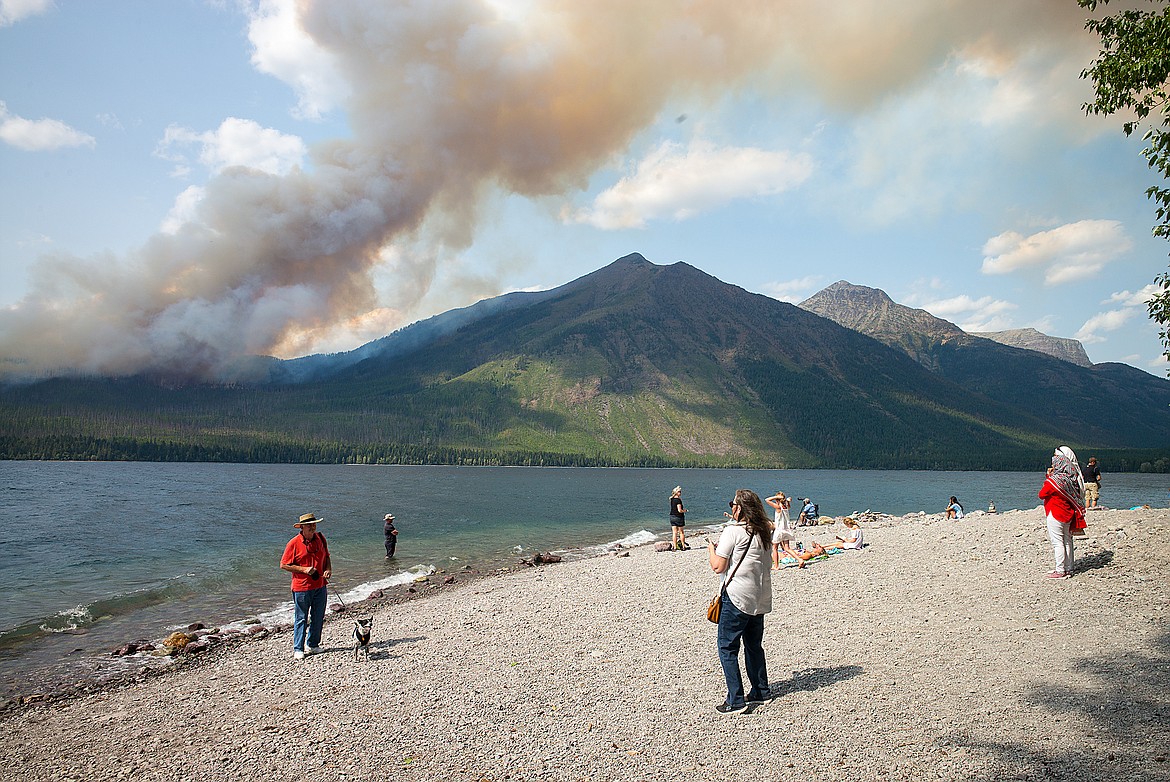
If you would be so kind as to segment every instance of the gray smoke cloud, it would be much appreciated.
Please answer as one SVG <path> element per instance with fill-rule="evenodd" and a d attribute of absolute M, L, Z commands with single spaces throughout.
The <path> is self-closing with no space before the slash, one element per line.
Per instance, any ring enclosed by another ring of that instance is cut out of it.
<path fill-rule="evenodd" d="M 976 47 L 1009 60 L 1042 45 L 1075 46 L 1075 61 L 1083 62 L 1082 15 L 1069 0 L 1021 3 L 906 1 L 895 6 L 873 0 L 825 5 L 771 0 L 728 4 L 720 0 L 625 0 L 364 2 L 357 0 L 302 0 L 294 5 L 300 27 L 332 61 L 345 86 L 335 98 L 348 117 L 352 136 L 314 146 L 302 167 L 278 174 L 235 165 L 214 174 L 188 220 L 123 257 L 45 257 L 40 261 L 28 296 L 0 314 L 0 354 L 7 375 L 71 372 L 123 374 L 147 370 L 210 378 L 221 377 L 241 355 L 292 354 L 310 346 L 316 333 L 380 307 L 372 273 L 393 274 L 403 310 L 424 296 L 444 255 L 472 243 L 485 195 L 496 190 L 534 197 L 573 193 L 675 102 L 698 105 L 747 83 L 762 91 L 782 91 L 793 83 L 812 84 L 834 105 L 862 107 L 917 82 L 959 48 Z"/>

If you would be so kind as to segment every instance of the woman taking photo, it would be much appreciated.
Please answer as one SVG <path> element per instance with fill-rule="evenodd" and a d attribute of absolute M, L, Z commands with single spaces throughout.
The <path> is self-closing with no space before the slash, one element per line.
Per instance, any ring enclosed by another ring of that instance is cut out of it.
<path fill-rule="evenodd" d="M 749 703 L 763 702 L 771 699 L 763 647 L 764 615 L 771 611 L 771 565 L 770 524 L 762 502 L 755 492 L 739 488 L 730 504 L 732 520 L 721 533 L 718 544 L 708 542 L 709 564 L 714 572 L 723 575 L 725 593 L 717 627 L 718 650 L 727 685 L 727 699 L 715 707 L 719 713 L 728 714 L 743 711 Z M 746 671 L 751 688 L 745 697 L 738 658 L 742 642 Z"/>

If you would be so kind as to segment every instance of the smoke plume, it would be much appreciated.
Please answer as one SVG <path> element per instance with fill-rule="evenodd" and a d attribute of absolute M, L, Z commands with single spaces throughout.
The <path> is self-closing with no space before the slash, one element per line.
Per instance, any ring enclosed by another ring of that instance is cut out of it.
<path fill-rule="evenodd" d="M 418 0 L 412 3 L 347 0 L 266 0 L 253 9 L 254 64 L 296 86 L 305 116 L 335 107 L 347 115 L 351 136 L 316 145 L 290 170 L 231 164 L 215 173 L 183 215 L 125 257 L 43 257 L 27 297 L 0 315 L 0 355 L 8 375 L 65 372 L 120 374 L 148 371 L 220 378 L 239 356 L 303 352 L 335 324 L 387 314 L 371 279 L 375 271 L 400 279 L 401 309 L 422 297 L 441 259 L 472 243 L 483 198 L 494 191 L 535 197 L 574 194 L 670 107 L 717 101 L 739 87 L 777 95 L 795 84 L 820 90 L 828 106 L 863 107 L 915 83 L 957 51 L 978 47 L 1005 61 L 1038 46 L 1074 39 L 1082 56 L 1081 16 L 1069 0 L 1022 4 L 907 0 L 894 6 L 875 0 L 828 4 L 758 0 L 728 4 L 723 0 Z M 295 35 L 282 60 L 273 42 L 281 25 Z"/>

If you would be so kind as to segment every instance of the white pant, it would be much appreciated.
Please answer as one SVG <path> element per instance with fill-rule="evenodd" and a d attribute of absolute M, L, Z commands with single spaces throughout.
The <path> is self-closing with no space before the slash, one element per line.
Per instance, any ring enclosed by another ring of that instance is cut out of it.
<path fill-rule="evenodd" d="M 1073 537 L 1071 533 L 1071 522 L 1062 523 L 1049 514 L 1047 518 L 1047 528 L 1048 536 L 1053 548 L 1055 570 L 1066 573 L 1071 573 L 1074 555 Z"/>

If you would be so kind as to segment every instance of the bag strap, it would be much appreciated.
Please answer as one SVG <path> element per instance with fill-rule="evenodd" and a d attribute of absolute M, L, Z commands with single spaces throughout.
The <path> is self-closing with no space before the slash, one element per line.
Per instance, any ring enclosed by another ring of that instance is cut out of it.
<path fill-rule="evenodd" d="M 735 574 L 740 566 L 746 558 L 746 555 L 752 544 L 752 541 L 755 535 L 749 532 L 749 537 L 742 556 L 739 561 L 724 580 L 721 591 L 725 592 L 728 584 Z"/>

